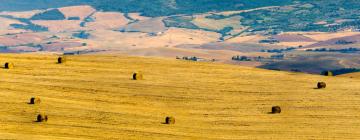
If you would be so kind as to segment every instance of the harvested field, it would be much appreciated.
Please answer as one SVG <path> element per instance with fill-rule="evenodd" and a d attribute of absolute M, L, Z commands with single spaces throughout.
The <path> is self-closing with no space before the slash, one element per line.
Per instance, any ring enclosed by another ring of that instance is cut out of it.
<path fill-rule="evenodd" d="M 337 77 L 330 77 L 273 71 L 228 65 L 153 58 L 130 57 L 111 55 L 93 55 L 69 56 L 65 65 L 59 65 L 54 62 L 58 56 L 54 55 L 0 54 L 0 63 L 5 63 L 5 60 L 16 64 L 16 69 L 8 70 L 2 69 L 0 83 L 0 105 L 5 107 L 0 108 L 0 137 L 10 139 L 26 139 L 30 138 L 51 139 L 257 139 L 261 140 L 266 139 L 358 139 L 360 135 L 360 117 L 359 110 L 360 106 L 359 87 L 360 80 L 356 79 Z M 30 97 L 38 97 L 45 101 L 39 106 L 33 106 L 26 104 Z M 146 75 L 146 79 L 140 81 L 132 80 L 131 76 L 134 71 L 141 71 Z M 44 112 L 51 118 L 46 122 L 42 123 L 35 122 L 37 115 Z M 329 86 L 325 89 L 319 90 L 313 88 L 318 81 L 324 81 Z M 172 116 L 176 118 L 176 123 L 171 125 L 163 124 L 166 116 Z M 282 110 L 281 114 L 268 114 L 272 106 L 280 106 Z"/>

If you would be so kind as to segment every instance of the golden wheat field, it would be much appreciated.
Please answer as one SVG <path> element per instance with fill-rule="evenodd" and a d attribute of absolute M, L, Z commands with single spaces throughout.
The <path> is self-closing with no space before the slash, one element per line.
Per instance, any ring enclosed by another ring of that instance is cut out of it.
<path fill-rule="evenodd" d="M 288 140 L 297 139 L 301 140 L 316 139 L 358 139 L 360 135 L 360 79 L 355 79 L 340 77 L 330 77 L 265 70 L 229 65 L 156 58 L 134 57 L 111 55 L 92 55 L 68 56 L 66 64 L 57 64 L 57 55 L 25 54 L 0 54 L 0 63 L 11 62 L 15 65 L 13 69 L 0 69 L 0 139 L 22 139 L 26 140 L 39 139 L 59 140 L 92 139 L 104 140 L 113 139 L 229 139 Z M 46 113 L 50 119 L 46 122 L 35 122 L 38 113 Z M 282 110 L 281 114 L 269 114 L 272 106 L 280 106 Z M 163 124 L 167 115 L 176 118 L 176 124 Z M 142 72 L 144 80 L 132 80 L 133 72 Z M 314 89 L 319 81 L 327 82 L 327 89 Z M 33 105 L 28 104 L 31 97 L 41 98 L 41 103 Z"/>
<path fill-rule="evenodd" d="M 339 77 L 344 77 L 353 78 L 360 79 L 360 72 L 352 72 L 354 73 L 350 73 L 339 75 L 337 76 Z"/>

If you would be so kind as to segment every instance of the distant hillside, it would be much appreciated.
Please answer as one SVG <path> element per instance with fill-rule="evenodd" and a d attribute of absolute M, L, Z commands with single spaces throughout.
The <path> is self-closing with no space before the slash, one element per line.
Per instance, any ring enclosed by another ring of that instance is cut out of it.
<path fill-rule="evenodd" d="M 55 8 L 73 5 L 76 5 L 88 3 L 92 1 L 93 0 L 0 0 L 0 11 L 23 11 L 39 9 Z"/>
<path fill-rule="evenodd" d="M 154 0 L 150 1 L 144 0 L 34 0 L 30 1 L 26 0 L 0 0 L 0 11 L 20 11 L 38 9 L 54 8 L 72 5 L 87 4 L 91 5 L 95 7 L 99 10 L 110 11 L 133 12 L 140 12 L 144 15 L 149 16 L 159 16 L 179 14 L 189 14 L 206 12 L 213 11 L 220 11 L 237 10 L 248 9 L 266 6 L 280 5 L 284 5 L 291 4 L 293 0 L 264 0 L 260 1 L 246 0 L 215 1 L 213 0 L 183 0 L 179 1 L 173 0 Z"/>
<path fill-rule="evenodd" d="M 100 9 L 107 11 L 111 11 L 134 12 L 140 12 L 148 16 L 159 16 L 179 14 L 187 14 L 200 13 L 212 11 L 220 11 L 239 10 L 248 9 L 267 6 L 280 5 L 284 5 L 291 4 L 291 0 L 264 0 L 260 1 L 246 0 L 230 0 L 226 1 L 208 0 L 183 0 L 179 1 L 173 0 L 154 0 L 150 1 L 142 0 L 124 0 L 120 1 L 116 0 L 99 0 L 91 4 Z M 111 5 L 108 4 L 111 3 Z"/>
<path fill-rule="evenodd" d="M 120 52 L 125 54 L 143 56 L 157 56 L 173 58 L 184 58 L 196 56 L 202 61 L 212 61 L 270 69 L 303 72 L 318 74 L 324 71 L 348 72 L 348 68 L 360 69 L 360 21 L 357 17 L 360 17 L 360 2 L 339 0 L 328 2 L 324 0 L 310 1 L 303 0 L 295 2 L 283 0 L 278 0 L 276 4 L 281 6 L 270 6 L 274 2 L 264 1 L 252 3 L 248 0 L 240 1 L 236 0 L 226 1 L 195 0 L 197 1 L 156 0 L 151 2 L 136 0 L 124 0 L 120 2 L 113 0 L 78 0 L 61 2 L 57 0 L 52 1 L 44 0 L 36 0 L 32 3 L 25 1 L 1 1 L 0 7 L 16 10 L 31 8 L 48 8 L 50 9 L 19 12 L 0 12 L 0 52 L 30 52 L 45 51 L 66 53 L 73 52 L 85 53 L 104 52 Z M 77 5 L 58 8 L 51 8 L 62 5 Z M 247 58 L 245 59 L 232 59 L 235 58 Z M 28 3 L 28 7 L 23 6 Z"/>
<path fill-rule="evenodd" d="M 53 10 L 46 11 L 42 13 L 36 14 L 32 17 L 31 16 L 31 20 L 64 20 L 65 18 L 64 14 L 62 13 L 57 9 L 53 9 Z"/>
<path fill-rule="evenodd" d="M 267 10 L 259 10 L 248 12 L 238 14 L 244 18 L 241 21 L 244 26 L 250 26 L 249 32 L 266 32 L 275 33 L 290 31 L 313 31 L 332 32 L 341 30 L 346 29 L 353 29 L 358 30 L 360 27 L 360 21 L 358 18 L 360 15 L 360 1 L 354 0 L 335 0 L 331 1 L 323 0 L 319 0 L 315 1 L 310 1 L 305 3 L 289 6 Z"/>
<path fill-rule="evenodd" d="M 116 11 L 124 13 L 131 13 L 136 12 L 146 16 L 154 17 L 165 16 L 193 15 L 198 13 L 231 11 L 240 10 L 245 10 L 270 6 L 282 6 L 280 7 L 254 10 L 246 12 L 239 12 L 231 14 L 222 14 L 218 13 L 208 17 L 208 19 L 221 20 L 230 19 L 234 17 L 241 17 L 241 19 L 236 19 L 240 22 L 237 26 L 250 27 L 243 32 L 254 33 L 265 33 L 276 34 L 281 32 L 294 31 L 313 31 L 332 32 L 347 29 L 353 29 L 358 30 L 360 27 L 359 13 L 360 1 L 352 0 L 335 0 L 331 1 L 323 0 L 300 0 L 296 1 L 290 0 L 264 0 L 260 1 L 246 0 L 230 0 L 226 1 L 204 0 L 154 0 L 150 1 L 142 0 L 67 0 L 36 0 L 32 1 L 22 0 L 0 0 L 0 11 L 23 11 L 28 10 L 54 8 L 73 5 L 79 5 L 83 4 L 90 5 L 101 11 Z M 204 29 L 192 23 L 199 21 L 194 21 L 190 18 L 183 18 L 180 16 L 166 21 L 167 26 L 195 29 Z M 229 32 L 234 29 L 234 24 L 229 27 L 210 31 L 215 31 L 221 33 L 224 37 Z"/>

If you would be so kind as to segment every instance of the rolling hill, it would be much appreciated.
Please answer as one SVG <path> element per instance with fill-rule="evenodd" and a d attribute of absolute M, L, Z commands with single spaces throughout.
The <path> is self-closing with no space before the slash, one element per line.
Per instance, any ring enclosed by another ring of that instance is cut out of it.
<path fill-rule="evenodd" d="M 0 100 L 0 138 L 13 139 L 64 139 L 68 140 L 83 139 L 260 139 L 358 139 L 360 126 L 359 101 L 359 80 L 355 79 L 273 71 L 244 67 L 212 63 L 205 63 L 157 58 L 132 57 L 115 55 L 90 55 L 68 56 L 66 64 L 56 64 L 57 56 L 48 54 L 0 54 L 0 63 L 13 62 L 15 66 L 13 69 L 1 69 Z M 49 117 L 48 122 L 41 123 L 35 122 L 37 113 L 46 113 Z M 134 71 L 141 71 L 144 75 L 144 80 L 130 80 Z M 271 107 L 276 105 L 282 106 L 282 114 L 269 114 Z M 176 123 L 172 125 L 162 124 L 166 116 L 172 116 L 176 118 Z M 318 81 L 325 81 L 328 85 L 327 89 L 314 89 Z M 38 97 L 42 100 L 41 104 L 33 105 L 28 104 L 31 97 Z"/>
<path fill-rule="evenodd" d="M 311 1 L 307 0 L 294 1 L 288 0 L 266 1 L 236 0 L 224 1 L 202 0 L 193 1 L 187 0 L 180 1 L 174 0 L 155 0 L 150 2 L 142 0 L 81 0 L 63 1 L 36 0 L 31 4 L 25 0 L 0 1 L 6 4 L 0 5 L 0 52 L 22 53 L 27 52 L 48 52 L 80 54 L 89 53 L 113 53 L 141 56 L 159 56 L 172 58 L 197 57 L 207 61 L 213 61 L 278 70 L 295 71 L 318 74 L 324 71 L 335 71 L 347 68 L 358 68 L 360 64 L 358 58 L 360 50 L 359 21 L 359 2 L 354 0 L 349 1 L 337 0 L 329 2 L 324 0 Z M 233 56 L 247 57 L 246 61 L 233 60 Z M 3 11 L 7 8 L 16 8 L 11 11 Z M 24 8 L 24 4 L 29 6 Z"/>
<path fill-rule="evenodd" d="M 351 78 L 360 79 L 360 72 L 358 71 L 356 72 L 348 73 L 340 75 L 337 76 L 339 77 L 344 77 Z"/>
<path fill-rule="evenodd" d="M 202 0 L 180 0 L 182 1 L 174 0 L 154 0 L 150 1 L 142 0 L 81 0 L 35 0 L 31 1 L 23 0 L 0 0 L 0 11 L 22 11 L 40 9 L 57 8 L 67 6 L 80 5 L 84 4 L 91 5 L 95 7 L 99 10 L 106 11 L 116 11 L 121 12 L 128 13 L 138 12 L 148 16 L 163 16 L 179 14 L 187 14 L 200 13 L 212 11 L 222 11 L 237 10 L 250 9 L 259 7 L 290 4 L 293 2 L 290 0 L 264 0 L 255 2 L 251 0 L 238 0 L 224 1 Z"/>

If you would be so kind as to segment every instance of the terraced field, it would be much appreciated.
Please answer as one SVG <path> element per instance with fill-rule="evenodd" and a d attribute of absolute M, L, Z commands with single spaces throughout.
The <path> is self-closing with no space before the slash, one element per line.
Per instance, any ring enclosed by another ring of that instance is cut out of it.
<path fill-rule="evenodd" d="M 360 80 L 356 79 L 337 77 L 327 77 L 297 73 L 291 73 L 272 71 L 228 65 L 171 60 L 169 59 L 132 57 L 112 55 L 93 55 L 69 56 L 65 64 L 56 64 L 57 55 L 23 54 L 0 54 L 0 63 L 13 62 L 15 66 L 13 69 L 0 69 L 0 139 L 152 139 L 277 139 L 358 139 L 360 135 Z M 46 113 L 49 117 L 48 122 L 40 123 L 35 121 L 38 113 Z M 131 80 L 134 71 L 141 71 L 144 75 L 144 80 Z M 282 106 L 282 114 L 269 114 L 271 107 L 277 105 Z M 163 124 L 165 116 L 174 116 L 177 122 L 172 125 Z M 30 97 L 39 97 L 42 101 L 40 105 L 28 105 Z M 314 89 L 318 81 L 324 81 L 329 86 L 325 89 Z"/>

